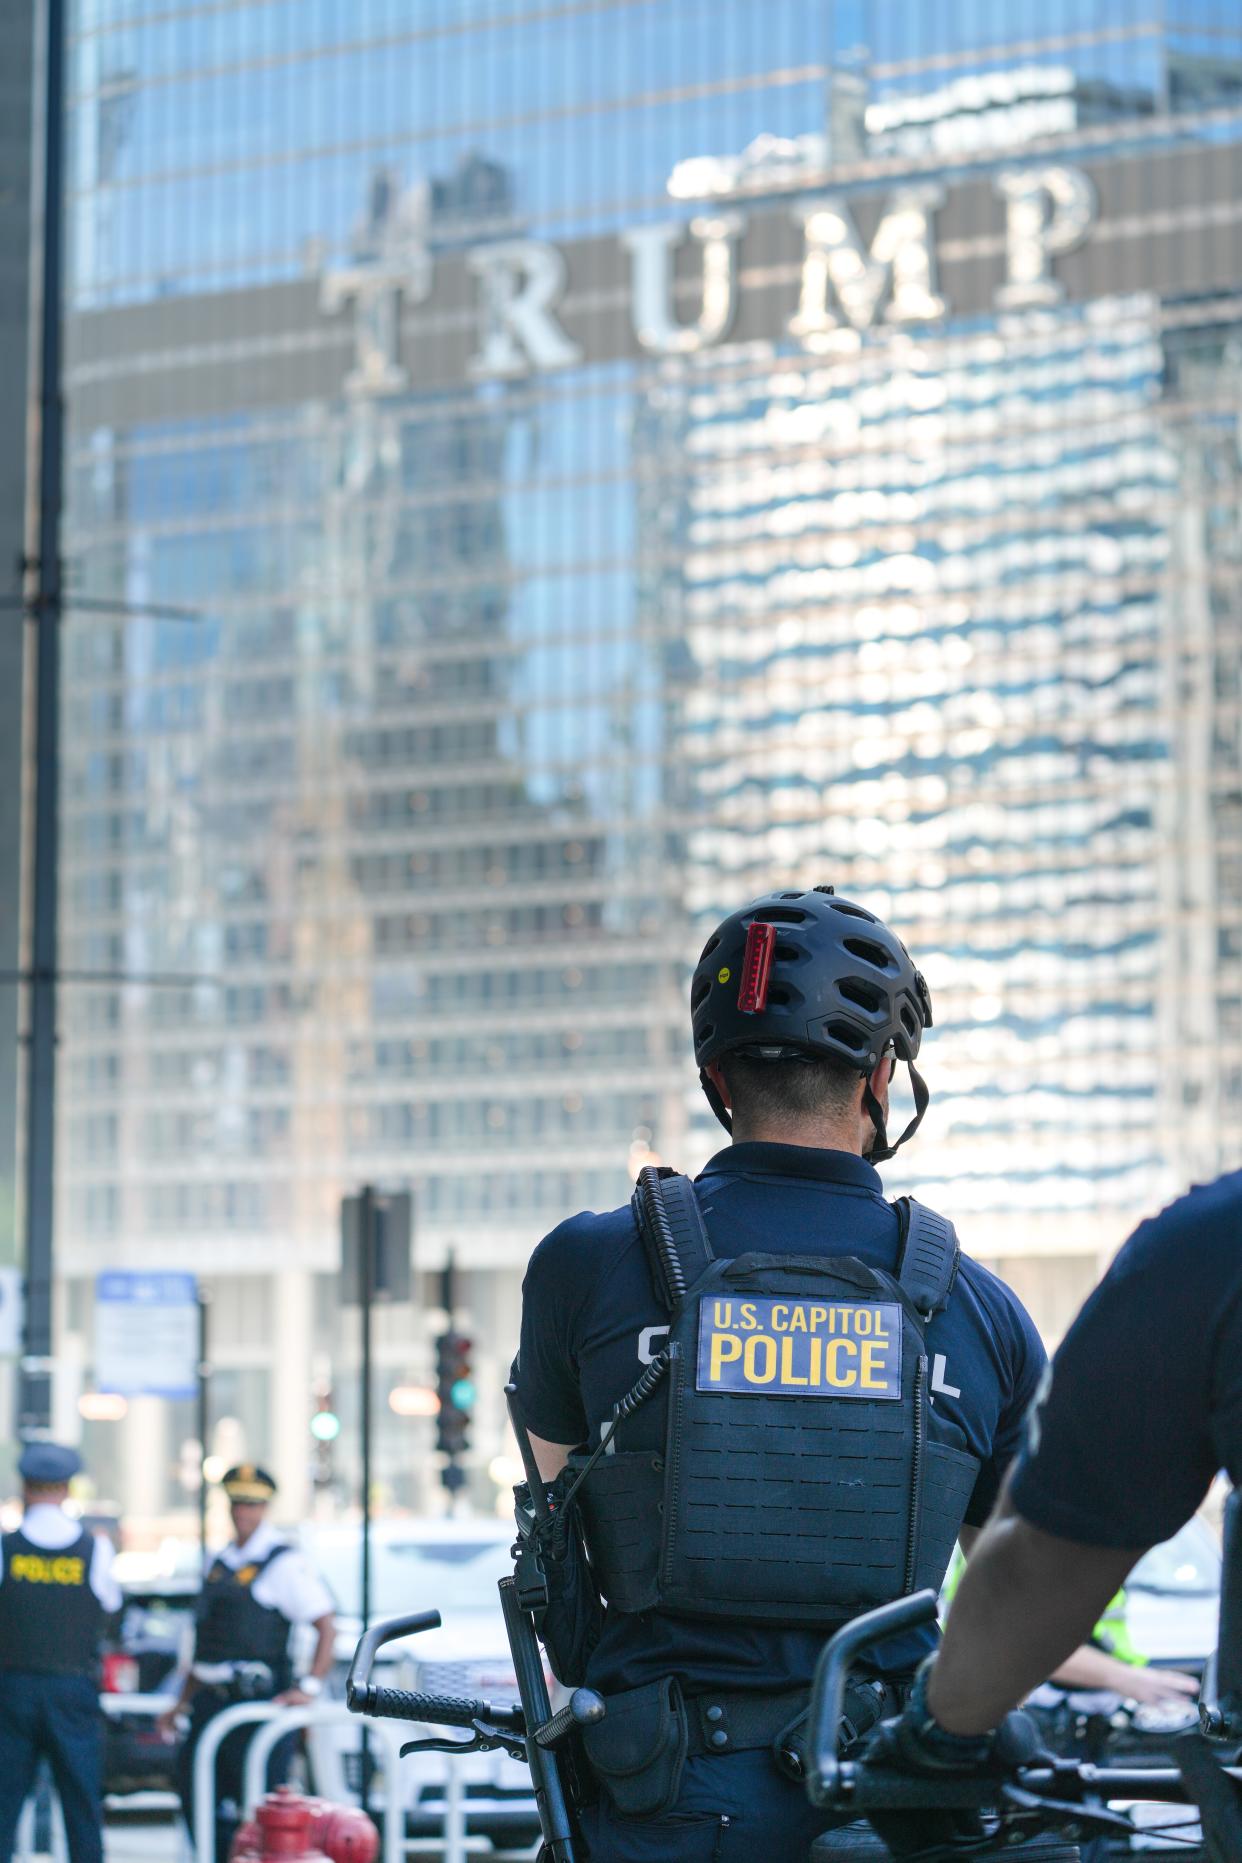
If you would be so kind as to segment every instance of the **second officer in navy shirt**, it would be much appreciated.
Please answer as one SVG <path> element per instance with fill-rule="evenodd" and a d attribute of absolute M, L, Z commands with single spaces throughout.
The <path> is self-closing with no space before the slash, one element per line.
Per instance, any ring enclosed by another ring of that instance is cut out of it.
<path fill-rule="evenodd" d="M 900 940 L 865 907 L 822 888 L 768 895 L 727 918 L 707 942 L 691 986 L 695 1052 L 705 1093 L 734 1141 L 711 1159 L 694 1184 L 647 1174 L 633 1207 L 568 1219 L 535 1250 L 526 1275 L 516 1395 L 544 1477 L 585 1470 L 582 1501 L 592 1559 L 606 1601 L 602 1633 L 582 1675 L 607 1700 L 607 1715 L 589 1743 L 600 1798 L 583 1813 L 591 1859 L 731 1859 L 762 1840 L 770 1856 L 800 1857 L 827 1821 L 806 1802 L 787 1730 L 797 1724 L 826 1634 L 862 1607 L 941 1578 L 955 1538 L 968 1548 L 996 1498 L 1046 1361 L 1034 1324 L 1005 1284 L 957 1251 L 951 1225 L 918 1205 L 887 1203 L 877 1168 L 919 1124 L 929 1095 L 913 1064 L 932 1014 L 929 990 Z M 898 1062 L 909 1065 L 917 1112 L 900 1139 L 888 1139 L 889 1084 Z M 932 1633 L 875 1651 L 876 1677 L 908 1677 Z"/>

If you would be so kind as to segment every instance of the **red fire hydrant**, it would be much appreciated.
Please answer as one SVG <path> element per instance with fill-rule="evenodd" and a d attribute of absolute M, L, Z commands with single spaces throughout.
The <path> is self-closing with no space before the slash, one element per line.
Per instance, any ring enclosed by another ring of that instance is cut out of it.
<path fill-rule="evenodd" d="M 340 1806 L 305 1796 L 284 1785 L 259 1804 L 255 1819 L 240 1826 L 230 1846 L 229 1863 L 374 1863 L 379 1847 L 379 1834 L 373 1822 L 358 1808 Z"/>

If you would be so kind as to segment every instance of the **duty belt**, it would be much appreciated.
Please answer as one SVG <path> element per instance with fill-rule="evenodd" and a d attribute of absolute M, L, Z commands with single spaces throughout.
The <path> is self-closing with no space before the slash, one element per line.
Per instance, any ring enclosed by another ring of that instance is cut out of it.
<path fill-rule="evenodd" d="M 808 1710 L 810 1690 L 805 1687 L 770 1696 L 752 1691 L 718 1690 L 685 1700 L 688 1737 L 687 1756 L 712 1755 L 768 1747 Z"/>
<path fill-rule="evenodd" d="M 805 1723 L 811 1691 L 804 1687 L 773 1695 L 747 1691 L 714 1690 L 685 1700 L 688 1738 L 687 1756 L 719 1755 L 737 1751 L 771 1748 L 778 1765 L 794 1780 L 806 1776 Z M 899 1710 L 902 1696 L 894 1686 L 877 1680 L 852 1683 L 847 1692 L 844 1723 L 848 1744 L 885 1716 Z"/>

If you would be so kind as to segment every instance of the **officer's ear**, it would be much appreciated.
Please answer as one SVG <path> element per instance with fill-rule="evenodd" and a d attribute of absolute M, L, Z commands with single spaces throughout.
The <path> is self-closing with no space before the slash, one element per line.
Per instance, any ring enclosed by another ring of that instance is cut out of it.
<path fill-rule="evenodd" d="M 895 1073 L 897 1064 L 895 1055 L 886 1053 L 872 1071 L 866 1083 L 877 1100 L 883 1107 L 892 1080 Z M 865 1100 L 863 1106 L 865 1111 Z"/>
<path fill-rule="evenodd" d="M 733 1103 L 727 1082 L 718 1062 L 710 1061 L 703 1070 L 706 1077 L 717 1091 L 726 1110 L 732 1110 Z"/>

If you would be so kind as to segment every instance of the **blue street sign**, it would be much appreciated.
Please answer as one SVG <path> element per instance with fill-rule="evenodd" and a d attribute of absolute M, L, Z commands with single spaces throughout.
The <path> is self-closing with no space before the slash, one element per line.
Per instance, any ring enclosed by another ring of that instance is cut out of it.
<path fill-rule="evenodd" d="M 196 1276 L 183 1272 L 105 1271 L 96 1276 L 95 1334 L 95 1382 L 97 1390 L 129 1396 L 151 1395 L 174 1399 L 193 1398 L 197 1391 L 198 1341 L 198 1304 Z"/>

